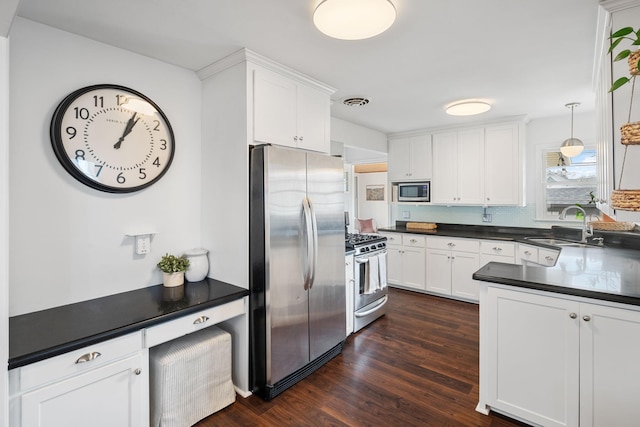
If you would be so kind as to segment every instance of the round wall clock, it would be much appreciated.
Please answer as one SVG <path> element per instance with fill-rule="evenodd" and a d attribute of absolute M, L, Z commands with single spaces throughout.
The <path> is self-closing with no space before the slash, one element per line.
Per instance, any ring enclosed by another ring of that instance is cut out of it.
<path fill-rule="evenodd" d="M 71 93 L 59 104 L 53 115 L 50 132 L 53 149 L 59 161 L 72 176 L 84 184 L 98 190 L 113 193 L 126 193 L 140 190 L 153 184 L 165 174 L 172 162 L 175 149 L 173 132 L 167 117 L 153 101 L 137 91 L 121 86 L 109 84 L 102 84 L 82 88 Z"/>

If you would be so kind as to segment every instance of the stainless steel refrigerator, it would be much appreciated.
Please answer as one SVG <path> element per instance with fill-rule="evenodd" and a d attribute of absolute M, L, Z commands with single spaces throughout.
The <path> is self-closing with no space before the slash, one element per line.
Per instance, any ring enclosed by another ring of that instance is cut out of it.
<path fill-rule="evenodd" d="M 264 145 L 251 148 L 250 163 L 250 327 L 251 380 L 254 392 L 269 400 L 308 375 L 341 352 L 346 335 L 346 294 L 344 262 L 344 176 L 342 159 L 307 151 Z"/>

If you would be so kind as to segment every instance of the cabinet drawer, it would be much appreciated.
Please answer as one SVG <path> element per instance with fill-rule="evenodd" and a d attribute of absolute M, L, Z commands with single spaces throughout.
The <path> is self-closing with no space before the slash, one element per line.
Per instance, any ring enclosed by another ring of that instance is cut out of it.
<path fill-rule="evenodd" d="M 538 262 L 538 248 L 530 245 L 518 244 L 518 257 L 523 261 L 528 261 L 536 263 Z"/>
<path fill-rule="evenodd" d="M 398 246 L 402 245 L 402 234 L 400 233 L 378 233 L 381 235 L 387 238 L 387 245 L 393 245 Z"/>
<path fill-rule="evenodd" d="M 171 340 L 216 324 L 242 314 L 246 312 L 245 303 L 246 298 L 238 300 L 190 314 L 146 329 L 145 332 L 145 347 L 152 347 Z"/>
<path fill-rule="evenodd" d="M 511 242 L 489 241 L 481 241 L 480 245 L 480 249 L 482 254 L 498 255 L 503 256 L 515 256 L 515 243 Z"/>
<path fill-rule="evenodd" d="M 422 248 L 426 247 L 426 237 L 424 236 L 413 234 L 403 234 L 402 237 L 402 243 L 404 246 L 415 247 L 422 247 Z"/>
<path fill-rule="evenodd" d="M 23 391 L 70 375 L 78 374 L 132 354 L 142 349 L 142 332 L 137 332 L 63 354 L 19 368 L 19 389 Z"/>
<path fill-rule="evenodd" d="M 559 256 L 560 251 L 558 250 L 538 248 L 538 263 L 542 265 L 549 266 L 554 266 Z"/>
<path fill-rule="evenodd" d="M 458 251 L 461 252 L 466 252 L 479 253 L 480 244 L 478 240 L 470 239 L 449 238 L 439 237 L 429 237 L 427 240 L 427 247 L 434 249 Z"/>

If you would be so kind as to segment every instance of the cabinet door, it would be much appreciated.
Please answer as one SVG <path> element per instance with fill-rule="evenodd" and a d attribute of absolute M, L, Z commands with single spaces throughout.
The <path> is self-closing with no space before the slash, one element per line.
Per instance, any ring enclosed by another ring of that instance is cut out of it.
<path fill-rule="evenodd" d="M 442 250 L 428 249 L 426 257 L 427 267 L 427 276 L 426 290 L 432 292 L 447 295 L 451 295 L 451 252 Z"/>
<path fill-rule="evenodd" d="M 489 205 L 520 205 L 522 200 L 522 166 L 520 160 L 520 152 L 518 128 L 517 124 L 501 126 L 487 127 L 485 131 L 484 157 L 485 163 L 485 203 Z"/>
<path fill-rule="evenodd" d="M 404 181 L 411 178 L 411 165 L 410 156 L 411 158 L 410 149 L 409 138 L 400 138 L 398 139 L 390 140 L 388 146 L 388 179 L 392 182 Z"/>
<path fill-rule="evenodd" d="M 588 304 L 581 304 L 580 311 L 580 427 L 603 426 L 625 426 L 633 424 L 640 420 L 640 403 L 638 395 L 638 384 L 640 380 L 640 339 L 640 312 Z"/>
<path fill-rule="evenodd" d="M 410 247 L 404 247 L 402 255 L 402 284 L 407 287 L 425 291 L 425 253 L 423 249 L 412 248 Z"/>
<path fill-rule="evenodd" d="M 445 204 L 454 204 L 458 203 L 458 177 L 457 142 L 457 132 L 446 133 L 433 135 L 433 173 L 431 201 L 434 203 Z"/>
<path fill-rule="evenodd" d="M 329 153 L 330 149 L 330 102 L 329 95 L 321 91 L 301 85 L 297 87 L 297 147 L 320 152 Z"/>
<path fill-rule="evenodd" d="M 409 160 L 410 164 L 411 178 L 417 180 L 428 180 L 432 178 L 432 150 L 431 135 L 422 135 L 422 136 L 409 137 L 410 149 L 410 156 Z"/>
<path fill-rule="evenodd" d="M 478 301 L 479 297 L 479 285 L 477 281 L 472 278 L 473 273 L 478 270 L 480 266 L 479 259 L 479 254 L 475 253 L 457 252 L 452 252 L 451 271 L 451 295 L 469 300 Z"/>
<path fill-rule="evenodd" d="M 486 336 L 481 337 L 485 353 L 480 355 L 487 372 L 481 374 L 483 381 L 487 382 L 487 402 L 489 406 L 536 424 L 548 426 L 577 426 L 579 409 L 579 334 L 580 320 L 571 318 L 572 313 L 579 313 L 579 302 L 489 287 L 487 291 L 487 300 L 484 306 L 487 312 L 483 315 L 487 325 L 480 325 Z"/>
<path fill-rule="evenodd" d="M 139 354 L 92 370 L 26 393 L 21 396 L 21 405 L 22 425 L 32 427 L 89 426 L 109 427 L 116 426 L 145 426 L 149 424 L 148 411 L 148 396 L 146 392 L 148 385 L 148 369 L 143 356 L 144 352 Z"/>
<path fill-rule="evenodd" d="M 388 283 L 395 284 L 402 284 L 402 253 L 400 247 L 395 247 L 387 246 L 387 279 Z"/>
<path fill-rule="evenodd" d="M 295 82 L 270 71 L 259 69 L 254 71 L 253 118 L 253 141 L 295 147 L 298 142 L 293 138 L 297 136 L 297 114 L 296 110 L 297 98 L 297 88 Z"/>
<path fill-rule="evenodd" d="M 484 202 L 484 129 L 475 129 L 458 133 L 458 146 L 457 150 L 458 164 L 458 203 L 469 204 L 483 204 Z"/>

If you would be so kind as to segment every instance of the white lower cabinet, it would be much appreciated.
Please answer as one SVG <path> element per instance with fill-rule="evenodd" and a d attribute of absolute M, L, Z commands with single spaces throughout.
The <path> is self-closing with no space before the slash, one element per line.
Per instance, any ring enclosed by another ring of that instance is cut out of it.
<path fill-rule="evenodd" d="M 148 401 L 148 350 L 142 348 L 142 334 L 138 332 L 55 357 L 10 371 L 10 426 L 15 427 L 19 426 L 32 427 L 87 426 L 147 426 L 149 422 Z"/>
<path fill-rule="evenodd" d="M 380 233 L 387 237 L 387 283 L 411 289 L 420 290 L 425 291 L 425 237 L 417 234 L 404 234 L 392 233 L 386 234 Z"/>
<path fill-rule="evenodd" d="M 427 241 L 427 249 L 426 260 L 427 264 L 426 285 L 427 291 L 472 301 L 478 301 L 478 282 L 472 279 L 472 275 L 480 268 L 480 241 L 472 239 L 468 239 L 428 236 Z"/>
<path fill-rule="evenodd" d="M 480 306 L 480 403 L 477 410 L 493 409 L 540 426 L 626 426 L 635 424 L 640 418 L 640 399 L 637 394 L 640 380 L 640 341 L 632 337 L 640 337 L 640 311 L 633 307 L 601 305 L 594 299 L 593 303 L 544 292 L 529 292 L 482 283 Z"/>
<path fill-rule="evenodd" d="M 487 240 L 480 242 L 480 265 L 483 266 L 490 262 L 500 262 L 504 263 L 515 264 L 516 250 L 516 242 L 509 242 L 491 241 Z"/>

